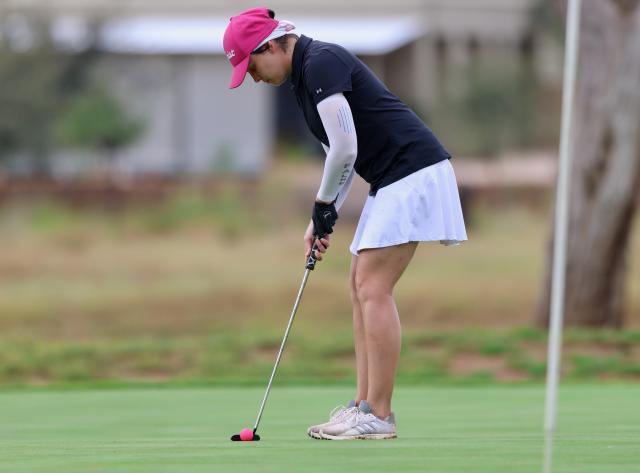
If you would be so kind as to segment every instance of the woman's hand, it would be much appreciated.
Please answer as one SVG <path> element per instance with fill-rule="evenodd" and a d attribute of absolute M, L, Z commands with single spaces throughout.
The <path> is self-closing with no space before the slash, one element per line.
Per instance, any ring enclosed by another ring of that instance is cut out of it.
<path fill-rule="evenodd" d="M 312 220 L 310 223 L 304 235 L 305 257 L 305 261 L 309 258 L 314 238 L 313 231 L 314 233 L 314 225 Z M 315 253 L 316 253 L 316 258 L 319 262 L 323 259 L 323 255 L 326 251 L 329 246 L 329 235 L 326 235 L 322 238 L 316 240 L 316 244 L 318 249 Z"/>
<path fill-rule="evenodd" d="M 338 215 L 335 207 L 334 202 L 325 202 L 316 200 L 312 212 L 312 219 L 314 226 L 314 234 L 317 236 L 323 236 L 333 233 L 333 228 L 338 218 Z"/>

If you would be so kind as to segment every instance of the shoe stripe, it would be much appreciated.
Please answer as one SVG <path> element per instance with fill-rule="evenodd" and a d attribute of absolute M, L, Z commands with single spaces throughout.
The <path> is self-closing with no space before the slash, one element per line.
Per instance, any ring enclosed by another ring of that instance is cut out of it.
<path fill-rule="evenodd" d="M 325 429 L 324 434 L 325 434 L 339 438 L 350 438 L 354 436 L 381 435 L 395 435 L 395 428 L 388 422 L 377 419 L 361 419 L 360 423 L 357 423 L 341 433 L 336 433 L 334 434 L 326 431 L 332 428 Z M 339 424 L 335 424 L 332 427 L 336 428 Z"/>
<path fill-rule="evenodd" d="M 384 431 L 387 431 L 385 423 L 375 420 L 377 421 L 367 422 L 358 426 L 360 428 L 358 429 L 361 434 L 388 433 Z"/>
<path fill-rule="evenodd" d="M 369 423 L 365 423 L 360 426 L 362 429 L 360 433 L 365 434 L 372 433 L 375 429 L 373 425 Z"/>
<path fill-rule="evenodd" d="M 374 427 L 370 423 L 366 423 L 361 427 L 363 427 L 363 431 L 362 433 L 366 434 L 370 433 L 374 431 Z"/>

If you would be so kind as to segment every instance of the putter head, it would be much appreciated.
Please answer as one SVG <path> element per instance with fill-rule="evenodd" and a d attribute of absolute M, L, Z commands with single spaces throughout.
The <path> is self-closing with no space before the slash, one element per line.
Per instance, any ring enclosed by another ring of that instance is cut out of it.
<path fill-rule="evenodd" d="M 242 441 L 239 434 L 235 434 L 231 437 L 231 441 Z M 260 436 L 256 433 L 254 433 L 252 439 L 247 441 L 258 441 L 260 440 Z"/>

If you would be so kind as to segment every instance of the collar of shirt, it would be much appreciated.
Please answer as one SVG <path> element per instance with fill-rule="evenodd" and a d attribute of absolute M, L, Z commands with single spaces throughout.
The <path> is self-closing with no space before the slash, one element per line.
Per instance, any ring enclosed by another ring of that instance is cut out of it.
<path fill-rule="evenodd" d="M 301 78 L 304 54 L 312 39 L 302 34 L 295 44 L 292 56 L 292 70 L 290 78 L 292 86 L 290 87 L 293 89 L 299 87 Z"/>

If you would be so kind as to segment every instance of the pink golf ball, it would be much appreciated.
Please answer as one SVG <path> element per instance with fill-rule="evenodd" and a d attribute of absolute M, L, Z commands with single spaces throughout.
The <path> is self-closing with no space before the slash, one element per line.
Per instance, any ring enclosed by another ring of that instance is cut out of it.
<path fill-rule="evenodd" d="M 245 428 L 240 431 L 240 439 L 243 441 L 251 441 L 253 438 L 253 432 L 251 429 Z"/>

